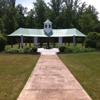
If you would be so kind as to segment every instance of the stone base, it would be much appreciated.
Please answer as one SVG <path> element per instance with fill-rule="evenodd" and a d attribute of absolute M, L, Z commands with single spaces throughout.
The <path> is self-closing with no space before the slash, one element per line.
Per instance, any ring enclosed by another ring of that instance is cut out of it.
<path fill-rule="evenodd" d="M 46 46 L 46 49 L 51 49 L 51 47 L 50 46 Z"/>

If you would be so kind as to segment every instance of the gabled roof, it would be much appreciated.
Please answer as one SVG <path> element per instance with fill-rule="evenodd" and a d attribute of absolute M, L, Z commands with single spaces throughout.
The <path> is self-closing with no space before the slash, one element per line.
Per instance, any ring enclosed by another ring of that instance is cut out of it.
<path fill-rule="evenodd" d="M 24 28 L 20 28 L 16 30 L 16 31 L 9 35 L 7 36 L 19 36 L 23 35 L 25 37 L 48 37 L 49 35 L 50 34 L 46 35 L 45 34 L 43 29 L 30 29 Z M 71 29 L 52 29 L 52 35 L 49 37 L 71 37 L 75 35 L 77 37 L 86 37 L 86 35 L 85 35 L 75 28 Z"/>

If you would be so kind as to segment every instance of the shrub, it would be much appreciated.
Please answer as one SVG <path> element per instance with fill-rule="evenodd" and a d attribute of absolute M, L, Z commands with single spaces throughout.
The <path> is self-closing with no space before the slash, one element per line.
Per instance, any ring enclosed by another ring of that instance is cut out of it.
<path fill-rule="evenodd" d="M 7 43 L 7 42 L 6 38 L 0 35 L 0 52 L 4 50 Z"/>
<path fill-rule="evenodd" d="M 72 53 L 73 52 L 72 47 L 67 47 L 65 50 L 66 53 Z"/>
<path fill-rule="evenodd" d="M 92 52 L 96 50 L 94 48 L 90 48 L 80 47 L 68 47 L 65 49 L 65 53 L 79 53 L 88 52 Z"/>
<path fill-rule="evenodd" d="M 72 50 L 73 48 L 73 53 L 77 53 L 81 51 L 80 50 L 79 47 L 73 47 Z"/>
<path fill-rule="evenodd" d="M 80 47 L 79 50 L 80 53 L 86 52 L 85 51 L 86 48 L 84 47 Z"/>
<path fill-rule="evenodd" d="M 32 53 L 37 52 L 37 48 L 38 47 L 34 46 L 32 48 Z"/>
<path fill-rule="evenodd" d="M 96 46 L 98 39 L 99 36 L 98 33 L 94 32 L 92 32 L 88 34 L 85 40 L 85 45 L 86 49 L 87 47 L 96 48 Z"/>
<path fill-rule="evenodd" d="M 7 46 L 5 47 L 5 51 L 6 51 L 12 48 L 13 47 Z"/>
<path fill-rule="evenodd" d="M 31 48 L 29 47 L 24 47 L 24 50 L 29 50 Z"/>
<path fill-rule="evenodd" d="M 65 51 L 67 53 L 76 53 L 81 52 L 81 49 L 78 47 L 67 47 Z"/>
<path fill-rule="evenodd" d="M 29 48 L 31 47 L 24 47 L 23 50 L 24 48 L 24 53 L 31 53 L 32 51 L 33 50 Z"/>
<path fill-rule="evenodd" d="M 29 47 L 23 47 L 25 48 L 17 49 L 19 48 L 14 48 L 6 49 L 5 52 L 12 53 L 32 53 L 32 49 Z"/>
<path fill-rule="evenodd" d="M 97 49 L 93 48 L 85 48 L 85 51 L 83 52 L 93 52 Z"/>
<path fill-rule="evenodd" d="M 19 49 L 19 53 L 23 53 L 22 54 L 24 53 L 24 49 Z"/>
<path fill-rule="evenodd" d="M 64 52 L 66 48 L 65 46 L 61 45 L 60 47 L 59 45 L 59 50 L 60 52 Z"/>
<path fill-rule="evenodd" d="M 98 35 L 98 40 L 96 44 L 96 47 L 99 51 L 100 49 L 100 35 Z"/>
<path fill-rule="evenodd" d="M 13 53 L 18 53 L 19 51 L 19 49 L 17 48 L 11 48 L 7 50 L 6 51 L 6 52 Z"/>
<path fill-rule="evenodd" d="M 96 47 L 99 51 L 100 49 L 100 40 L 99 40 L 96 45 Z"/>

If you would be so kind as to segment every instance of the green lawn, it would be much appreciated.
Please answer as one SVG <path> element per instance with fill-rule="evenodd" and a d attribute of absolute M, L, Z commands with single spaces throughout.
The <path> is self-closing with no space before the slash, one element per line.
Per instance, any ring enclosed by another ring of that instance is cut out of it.
<path fill-rule="evenodd" d="M 100 52 L 95 52 L 91 53 L 87 53 L 71 54 L 60 54 L 58 55 L 59 57 L 64 63 L 76 78 L 87 92 L 93 100 L 100 100 Z"/>
<path fill-rule="evenodd" d="M 16 54 L 12 54 L 0 53 L 0 100 L 16 100 L 19 94 L 24 86 L 32 71 L 39 57 L 39 55 L 32 55 Z"/>

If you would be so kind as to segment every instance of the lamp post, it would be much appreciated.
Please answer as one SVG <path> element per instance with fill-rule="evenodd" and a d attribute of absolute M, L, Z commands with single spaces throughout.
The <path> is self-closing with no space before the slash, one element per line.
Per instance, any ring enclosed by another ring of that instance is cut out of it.
<path fill-rule="evenodd" d="M 47 44 L 46 49 L 50 49 L 50 37 L 52 34 L 52 23 L 48 18 L 44 23 L 44 32 L 46 36 L 47 34 Z"/>
<path fill-rule="evenodd" d="M 48 36 L 47 40 L 47 44 L 46 49 L 50 49 L 51 48 L 49 42 L 50 44 L 50 38 Z"/>

